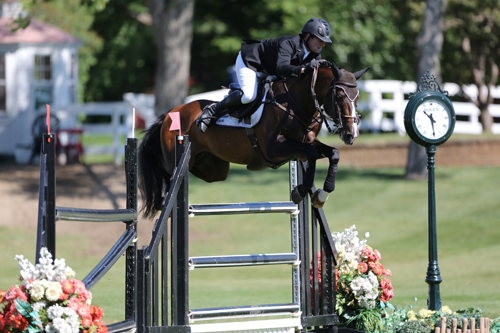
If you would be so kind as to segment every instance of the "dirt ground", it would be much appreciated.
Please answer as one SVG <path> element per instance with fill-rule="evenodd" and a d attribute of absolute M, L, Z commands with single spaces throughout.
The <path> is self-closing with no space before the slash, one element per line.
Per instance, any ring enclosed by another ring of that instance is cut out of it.
<path fill-rule="evenodd" d="M 56 206 L 92 209 L 104 209 L 125 208 L 126 196 L 126 190 L 125 171 L 123 166 L 105 165 L 88 165 L 75 164 L 56 167 Z M 38 165 L 0 165 L 0 210 L 2 214 L 0 221 L 0 226 L 13 226 L 36 230 L 38 211 L 38 197 L 40 170 Z M 61 221 L 56 223 L 56 235 L 75 234 L 89 236 L 97 253 L 102 253 L 102 247 L 109 249 L 109 244 L 113 244 L 125 230 L 125 224 L 120 222 L 106 223 L 88 223 Z M 151 237 L 151 232 L 154 221 L 140 221 L 138 246 L 148 244 Z M 140 198 L 137 203 L 140 205 Z"/>

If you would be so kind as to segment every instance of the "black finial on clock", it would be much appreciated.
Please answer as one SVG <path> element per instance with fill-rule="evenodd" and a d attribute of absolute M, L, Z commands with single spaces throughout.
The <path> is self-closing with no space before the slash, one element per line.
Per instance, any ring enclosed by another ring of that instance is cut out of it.
<path fill-rule="evenodd" d="M 417 91 L 415 93 L 411 93 L 409 94 L 409 98 L 411 98 L 418 93 L 424 91 L 429 91 L 427 90 L 439 92 L 447 96 L 448 96 L 448 91 L 443 91 L 440 86 L 436 79 L 435 75 L 431 74 L 430 74 L 428 70 L 427 72 L 421 79 L 417 87 Z"/>

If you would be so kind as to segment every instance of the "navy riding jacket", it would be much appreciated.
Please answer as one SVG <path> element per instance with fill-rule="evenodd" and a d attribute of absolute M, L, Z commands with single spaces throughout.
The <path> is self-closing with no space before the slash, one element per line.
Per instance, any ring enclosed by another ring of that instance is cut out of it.
<path fill-rule="evenodd" d="M 286 36 L 264 40 L 247 40 L 242 44 L 241 51 L 242 59 L 247 67 L 257 72 L 265 71 L 269 74 L 282 77 L 295 76 L 299 78 L 303 64 L 309 63 L 312 59 L 321 60 L 321 55 L 316 53 L 310 52 L 308 56 L 304 60 L 305 51 L 303 45 L 303 40 L 299 34 L 292 36 Z"/>

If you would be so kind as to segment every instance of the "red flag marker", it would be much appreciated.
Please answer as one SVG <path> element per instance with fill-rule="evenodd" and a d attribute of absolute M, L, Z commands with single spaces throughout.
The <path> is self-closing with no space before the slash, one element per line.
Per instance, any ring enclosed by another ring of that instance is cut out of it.
<path fill-rule="evenodd" d="M 50 135 L 50 105 L 48 104 L 46 104 L 47 112 L 46 123 L 48 127 L 48 135 Z M 50 142 L 50 138 L 48 138 L 48 142 Z"/>
<path fill-rule="evenodd" d="M 169 129 L 171 131 L 178 130 L 179 132 L 180 143 L 182 143 L 181 127 L 180 122 L 180 117 L 179 112 L 170 112 L 169 115 L 172 121 L 171 125 Z"/>

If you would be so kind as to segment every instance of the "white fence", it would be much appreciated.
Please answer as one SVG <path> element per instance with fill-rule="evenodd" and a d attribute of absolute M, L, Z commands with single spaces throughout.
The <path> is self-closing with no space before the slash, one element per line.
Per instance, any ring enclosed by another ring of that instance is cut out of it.
<path fill-rule="evenodd" d="M 52 110 L 60 120 L 60 129 L 67 129 L 78 128 L 83 129 L 85 134 L 99 134 L 112 135 L 113 141 L 111 146 L 106 144 L 86 145 L 84 152 L 87 155 L 113 154 L 115 165 L 121 165 L 124 154 L 124 145 L 121 140 L 123 136 L 128 137 L 133 137 L 132 129 L 133 119 L 133 107 L 127 102 L 100 102 L 98 103 L 91 103 L 71 105 L 63 107 L 53 107 Z M 92 116 L 105 116 L 109 117 L 110 122 L 92 124 L 88 123 L 80 123 L 78 119 L 79 115 Z"/>
<path fill-rule="evenodd" d="M 373 132 L 388 131 L 396 131 L 401 135 L 405 135 L 404 120 L 404 111 L 408 101 L 405 96 L 416 91 L 417 86 L 415 82 L 409 82 L 386 80 L 367 80 L 358 82 L 359 90 L 368 93 L 368 100 L 358 100 L 358 111 L 366 111 L 369 116 L 362 118 L 361 129 L 368 130 Z M 480 111 L 473 103 L 459 102 L 452 102 L 456 113 L 459 118 L 456 122 L 454 133 L 471 134 L 482 134 L 482 126 L 479 122 L 479 117 Z M 450 96 L 458 95 L 460 91 L 458 85 L 453 83 L 445 83 L 441 89 L 448 92 Z M 477 99 L 478 91 L 477 86 L 469 85 L 464 88 L 466 93 L 473 99 Z M 489 107 L 490 114 L 494 117 L 500 117 L 500 104 L 491 104 Z M 492 96 L 496 99 L 500 99 L 500 86 L 492 87 Z M 500 124 L 496 122 L 491 129 L 494 134 L 500 134 Z"/>

